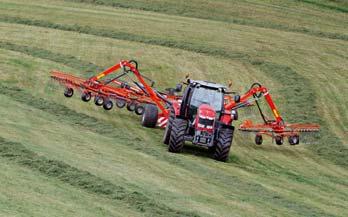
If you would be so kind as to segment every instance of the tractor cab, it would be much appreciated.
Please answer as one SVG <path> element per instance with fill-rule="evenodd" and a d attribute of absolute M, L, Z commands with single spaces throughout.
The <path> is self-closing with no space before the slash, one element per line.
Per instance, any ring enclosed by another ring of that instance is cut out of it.
<path fill-rule="evenodd" d="M 224 100 L 224 94 L 226 91 L 226 87 L 215 83 L 203 81 L 189 80 L 188 86 L 186 88 L 183 95 L 180 113 L 180 116 L 187 118 L 192 122 L 193 122 L 199 110 L 202 105 L 206 105 L 205 108 L 209 107 L 216 113 L 217 117 L 221 114 L 223 110 Z"/>

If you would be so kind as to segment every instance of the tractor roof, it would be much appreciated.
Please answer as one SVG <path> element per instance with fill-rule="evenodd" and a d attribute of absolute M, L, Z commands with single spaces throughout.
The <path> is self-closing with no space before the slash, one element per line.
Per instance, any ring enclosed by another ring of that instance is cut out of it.
<path fill-rule="evenodd" d="M 204 86 L 210 88 L 219 89 L 223 89 L 225 92 L 227 89 L 227 87 L 221 84 L 219 84 L 212 82 L 197 80 L 190 80 L 190 83 L 195 84 L 193 83 L 200 84 L 202 86 Z"/>

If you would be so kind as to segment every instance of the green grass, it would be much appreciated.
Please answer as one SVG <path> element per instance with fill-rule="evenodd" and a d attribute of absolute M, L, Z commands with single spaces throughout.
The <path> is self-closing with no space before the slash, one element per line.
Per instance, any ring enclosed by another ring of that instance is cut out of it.
<path fill-rule="evenodd" d="M 0 215 L 33 216 L 186 216 L 343 216 L 348 205 L 347 178 L 347 135 L 348 117 L 347 84 L 348 74 L 345 12 L 346 4 L 339 1 L 294 2 L 286 1 L 206 1 L 207 4 L 199 4 L 194 0 L 174 4 L 170 1 L 135 1 L 131 3 L 124 1 L 99 1 L 100 5 L 66 1 L 27 1 L 21 0 L 9 1 L 1 0 L 0 5 L 0 105 L 0 143 L 1 183 L 5 183 L 0 195 Z M 87 77 L 121 59 L 138 59 L 142 72 L 156 80 L 159 89 L 174 85 L 189 72 L 192 78 L 222 82 L 233 81 L 233 89 L 244 93 L 253 82 L 258 81 L 268 86 L 283 116 L 290 122 L 318 122 L 322 127 L 320 139 L 317 144 L 279 147 L 266 140 L 263 146 L 253 146 L 252 141 L 237 132 L 228 163 L 219 163 L 211 159 L 205 150 L 187 145 L 183 154 L 170 154 L 161 142 L 162 130 L 141 128 L 138 117 L 123 110 L 104 111 L 90 104 L 82 103 L 77 97 L 67 100 L 62 95 L 62 88 L 50 81 L 49 72 L 56 69 Z"/>

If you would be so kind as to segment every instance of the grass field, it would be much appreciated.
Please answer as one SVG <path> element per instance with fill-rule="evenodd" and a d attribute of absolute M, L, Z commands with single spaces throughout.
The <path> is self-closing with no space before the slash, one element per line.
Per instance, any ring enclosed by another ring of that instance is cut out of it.
<path fill-rule="evenodd" d="M 301 1 L 211 0 L 172 1 L 166 0 L 137 1 L 109 0 L 0 0 L 0 184 L 0 216 L 347 216 L 348 198 L 348 97 L 348 6 L 346 1 L 305 0 Z M 155 79 L 159 89 L 174 85 L 189 73 L 192 78 L 226 83 L 232 79 L 234 90 L 245 92 L 255 80 L 269 87 L 282 114 L 288 122 L 315 122 L 321 125 L 320 138 L 316 144 L 278 147 L 268 139 L 263 146 L 255 146 L 252 139 L 236 133 L 228 163 L 220 163 L 209 158 L 203 149 L 187 146 L 183 154 L 170 154 L 161 142 L 163 130 L 141 128 L 139 117 L 123 110 L 105 111 L 93 105 L 84 103 L 77 96 L 67 100 L 62 94 L 62 88 L 50 81 L 49 72 L 55 69 L 86 77 L 121 60 L 134 59 L 139 60 L 141 72 Z"/>

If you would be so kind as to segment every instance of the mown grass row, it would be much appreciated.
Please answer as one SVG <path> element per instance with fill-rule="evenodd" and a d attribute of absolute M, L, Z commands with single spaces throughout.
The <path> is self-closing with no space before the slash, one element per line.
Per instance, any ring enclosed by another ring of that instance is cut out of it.
<path fill-rule="evenodd" d="M 22 24 L 82 33 L 104 37 L 138 42 L 163 46 L 171 48 L 175 48 L 222 58 L 235 59 L 239 60 L 258 68 L 266 74 L 282 83 L 284 88 L 281 94 L 287 99 L 286 104 L 283 108 L 288 108 L 286 117 L 289 122 L 315 122 L 320 123 L 324 132 L 319 144 L 310 147 L 319 155 L 339 165 L 348 166 L 348 162 L 344 159 L 348 152 L 347 148 L 342 143 L 330 130 L 328 125 L 320 116 L 316 111 L 315 102 L 315 95 L 309 81 L 291 68 L 287 66 L 271 62 L 269 62 L 253 58 L 248 54 L 238 52 L 232 53 L 222 49 L 213 48 L 200 44 L 187 43 L 179 42 L 174 40 L 149 38 L 138 35 L 134 35 L 127 33 L 95 29 L 91 27 L 86 27 L 75 25 L 65 25 L 57 24 L 45 21 L 8 17 L 3 17 L 6 22 Z M 94 71 L 101 68 L 91 63 L 81 62 L 76 58 L 72 56 L 65 56 L 61 54 L 55 54 L 49 51 L 31 47 L 21 46 L 5 42 L 0 42 L 0 47 L 11 50 L 22 52 L 27 54 L 65 64 L 72 67 L 85 71 Z"/>
<path fill-rule="evenodd" d="M 321 8 L 326 9 L 334 10 L 335 11 L 339 12 L 348 13 L 348 8 L 344 7 L 342 7 L 335 5 L 321 3 L 320 1 L 314 0 L 298 0 L 296 1 L 303 2 L 309 4 L 314 5 Z M 339 1 L 329 1 L 331 2 L 335 2 L 339 3 Z"/>
<path fill-rule="evenodd" d="M 63 162 L 49 159 L 44 156 L 40 156 L 27 148 L 22 144 L 16 142 L 12 142 L 0 137 L 0 157 L 5 158 L 20 165 L 25 166 L 31 169 L 39 172 L 49 177 L 55 178 L 63 182 L 91 193 L 107 197 L 113 200 L 118 200 L 126 202 L 131 208 L 143 213 L 147 216 L 199 216 L 198 214 L 180 211 L 181 210 L 174 210 L 162 204 L 157 203 L 143 194 L 137 191 L 130 191 L 121 186 L 118 186 L 108 181 L 94 175 L 90 173 L 71 166 Z"/>
<path fill-rule="evenodd" d="M 348 35 L 337 33 L 333 33 L 313 30 L 308 28 L 302 27 L 293 27 L 289 25 L 279 24 L 280 23 L 263 22 L 258 20 L 250 19 L 246 19 L 236 18 L 232 16 L 225 16 L 221 15 L 217 12 L 212 12 L 210 8 L 202 7 L 194 7 L 190 4 L 179 4 L 168 2 L 162 2 L 164 3 L 156 2 L 141 1 L 111 0 L 65 0 L 63 1 L 71 2 L 86 3 L 91 4 L 125 8 L 142 10 L 147 11 L 158 12 L 171 15 L 177 15 L 181 16 L 220 21 L 241 25 L 273 29 L 283 31 L 301 33 L 313 36 L 333 39 L 348 40 Z M 335 6 L 327 5 L 321 3 L 317 3 L 312 1 L 304 1 L 304 2 L 331 9 L 341 12 L 347 12 L 348 9 Z"/>
<path fill-rule="evenodd" d="M 260 184 L 250 181 L 241 180 L 238 176 L 231 174 L 227 174 L 223 171 L 217 170 L 213 168 L 209 168 L 192 161 L 188 162 L 181 160 L 181 156 L 175 156 L 164 155 L 159 150 L 149 146 L 145 146 L 139 139 L 129 141 L 130 136 L 126 132 L 118 133 L 120 131 L 115 131 L 112 125 L 107 122 L 102 121 L 84 114 L 78 113 L 62 105 L 36 97 L 19 88 L 7 86 L 0 83 L 0 90 L 1 94 L 5 95 L 16 101 L 56 116 L 62 122 L 103 135 L 113 138 L 115 138 L 119 141 L 124 141 L 125 145 L 162 160 L 183 168 L 194 173 L 198 173 L 202 176 L 206 178 L 209 183 L 222 186 L 227 189 L 237 189 L 244 193 L 237 197 L 243 201 L 257 204 L 261 201 L 265 201 L 270 202 L 276 206 L 285 207 L 298 215 L 315 216 L 331 216 L 324 211 L 295 200 L 292 200 L 266 188 Z M 108 192 L 109 187 L 113 184 L 106 183 L 107 188 L 103 188 L 97 192 L 93 192 L 96 188 L 93 186 L 98 186 L 103 180 L 98 178 L 92 177 L 88 173 L 87 175 L 83 172 L 75 170 L 67 164 L 59 164 L 57 175 L 48 173 L 56 168 L 57 162 L 44 158 L 43 162 L 36 154 L 29 151 L 30 155 L 35 155 L 34 164 L 26 165 L 47 175 L 55 177 L 76 187 L 85 188 L 93 193 L 104 195 L 103 191 Z M 143 200 L 141 195 L 136 201 L 134 206 L 139 210 L 143 208 L 146 210 L 152 206 L 153 202 Z M 10 143 L 14 147 L 13 152 L 20 164 L 27 161 L 21 161 L 22 157 L 21 153 L 23 148 L 21 144 L 14 145 Z M 295 176 L 293 180 L 300 183 L 307 179 L 299 175 L 281 173 L 290 176 Z M 11 145 L 3 146 L 4 150 L 2 157 L 12 157 L 6 153 L 6 148 Z M 115 197 L 116 193 L 112 192 L 111 196 L 107 194 L 110 198 Z M 124 192 L 115 186 L 116 192 Z M 39 165 L 43 165 L 44 170 L 40 171 Z M 72 178 L 64 177 L 68 174 L 72 174 Z M 211 177 L 220 177 L 216 180 L 211 180 Z M 81 186 L 77 185 L 73 183 L 85 183 Z M 128 200 L 129 196 L 125 196 L 124 200 Z M 255 197 L 255 192 L 258 192 L 258 197 Z M 186 216 L 182 213 L 177 216 Z M 243 169 L 244 165 L 238 165 Z M 84 173 L 86 176 L 79 176 Z M 307 181 L 307 184 L 314 184 Z M 126 191 L 126 194 L 133 194 Z M 67 171 L 63 169 L 67 167 Z M 28 153 L 28 150 L 23 151 Z M 243 161 L 238 162 L 243 164 Z M 72 170 L 73 173 L 68 172 Z"/>

